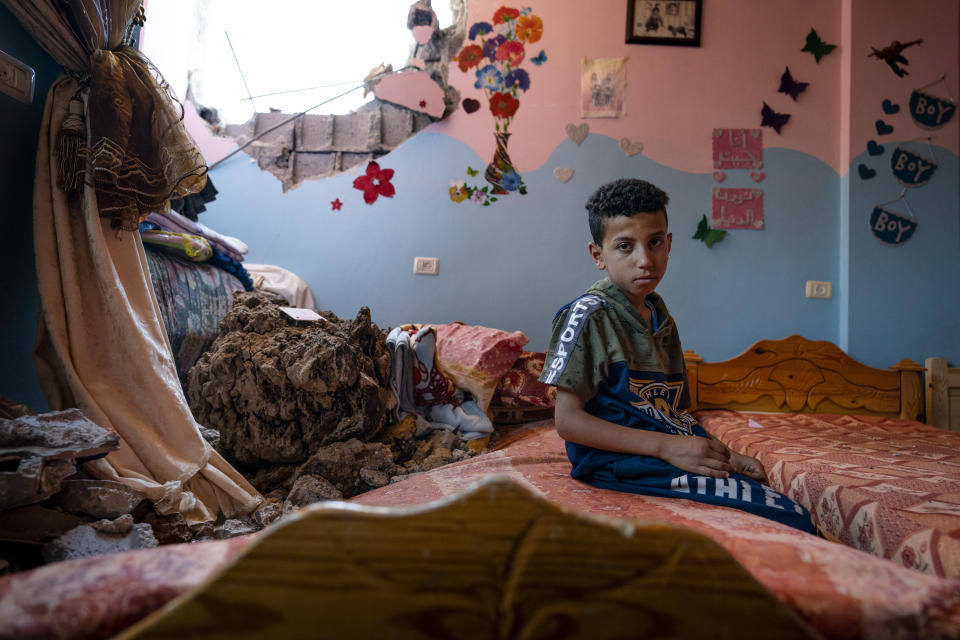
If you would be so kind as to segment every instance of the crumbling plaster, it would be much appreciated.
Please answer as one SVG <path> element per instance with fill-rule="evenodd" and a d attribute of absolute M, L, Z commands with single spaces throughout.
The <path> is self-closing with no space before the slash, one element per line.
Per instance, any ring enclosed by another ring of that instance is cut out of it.
<path fill-rule="evenodd" d="M 284 191 L 295 187 L 304 181 L 334 175 L 383 156 L 436 120 L 424 113 L 376 97 L 357 110 L 341 115 L 306 114 L 294 119 L 295 114 L 274 111 L 254 114 L 246 123 L 221 127 L 215 134 L 234 140 L 262 168 L 282 181 Z M 375 90 L 375 85 L 387 75 L 403 74 L 419 70 L 428 74 L 443 90 L 445 108 L 441 120 L 459 107 L 460 93 L 447 82 L 450 63 L 461 48 L 466 35 L 466 0 L 450 0 L 454 22 L 447 28 L 436 30 L 428 43 L 421 45 L 414 42 L 407 68 L 397 71 L 389 70 L 368 80 L 366 89 Z M 430 0 L 420 0 L 411 6 L 411 16 L 417 7 L 430 7 Z M 413 26 L 408 19 L 408 29 Z"/>

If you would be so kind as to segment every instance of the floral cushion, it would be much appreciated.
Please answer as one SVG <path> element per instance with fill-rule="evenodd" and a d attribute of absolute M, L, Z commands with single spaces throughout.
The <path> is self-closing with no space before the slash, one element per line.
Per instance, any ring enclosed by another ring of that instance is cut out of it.
<path fill-rule="evenodd" d="M 512 368 L 506 372 L 499 382 L 492 403 L 496 407 L 523 408 L 534 407 L 549 408 L 554 406 L 556 401 L 556 387 L 539 382 L 539 377 L 545 361 L 545 354 L 541 352 L 528 352 L 524 351 L 517 359 Z"/>
<path fill-rule="evenodd" d="M 528 338 L 520 331 L 510 333 L 496 329 L 459 323 L 443 325 L 433 325 L 437 336 L 437 360 L 441 369 L 457 387 L 470 392 L 481 409 L 485 412 L 490 405 L 495 390 L 501 379 L 519 357 Z"/>

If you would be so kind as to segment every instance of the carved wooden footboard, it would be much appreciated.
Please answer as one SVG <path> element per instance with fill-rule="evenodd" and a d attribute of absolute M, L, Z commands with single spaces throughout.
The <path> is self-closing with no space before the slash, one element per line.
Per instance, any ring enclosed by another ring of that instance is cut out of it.
<path fill-rule="evenodd" d="M 716 638 L 754 637 L 797 638 L 818 637 L 795 614 L 780 603 L 719 545 L 692 529 L 661 523 L 605 519 L 565 511 L 511 480 L 492 476 L 468 492 L 422 507 L 392 509 L 341 503 L 313 507 L 273 527 L 218 575 L 122 634 L 119 638 L 250 637 L 291 638 L 623 638 L 627 637 Z"/>
<path fill-rule="evenodd" d="M 826 341 L 810 341 L 796 334 L 781 340 L 763 340 L 757 342 L 739 356 L 723 362 L 707 363 L 693 351 L 684 352 L 693 409 L 726 408 L 744 411 L 759 411 L 809 413 L 869 414 L 918 420 L 922 417 L 923 402 L 922 366 L 910 360 L 903 360 L 889 370 L 877 369 L 858 363 L 833 344 Z"/>

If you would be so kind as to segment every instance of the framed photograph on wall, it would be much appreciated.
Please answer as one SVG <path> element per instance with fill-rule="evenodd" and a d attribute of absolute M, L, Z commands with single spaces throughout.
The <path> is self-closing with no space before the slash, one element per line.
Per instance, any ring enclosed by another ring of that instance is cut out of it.
<path fill-rule="evenodd" d="M 700 47 L 700 39 L 702 0 L 627 0 L 626 44 L 651 44 Z"/>

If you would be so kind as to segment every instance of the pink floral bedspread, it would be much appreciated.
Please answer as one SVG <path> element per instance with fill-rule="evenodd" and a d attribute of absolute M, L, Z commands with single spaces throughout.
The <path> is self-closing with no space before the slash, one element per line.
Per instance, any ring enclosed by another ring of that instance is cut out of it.
<path fill-rule="evenodd" d="M 935 428 L 914 421 L 865 416 L 798 414 L 754 414 L 723 411 L 704 411 L 697 414 L 704 428 L 735 450 L 758 458 L 765 465 L 771 485 L 808 508 L 817 527 L 829 537 L 850 546 L 929 574 L 960 578 L 960 434 Z"/>
<path fill-rule="evenodd" d="M 563 444 L 551 422 L 541 422 L 510 431 L 508 436 L 499 440 L 497 451 L 433 470 L 353 498 L 351 502 L 382 506 L 421 504 L 464 490 L 488 474 L 506 475 L 521 481 L 565 508 L 610 517 L 654 519 L 685 525 L 704 533 L 726 548 L 758 581 L 827 638 L 960 638 L 960 580 L 946 579 L 913 571 L 876 557 L 739 511 L 685 500 L 641 496 L 597 489 L 572 479 Z"/>
<path fill-rule="evenodd" d="M 422 504 L 465 489 L 492 472 L 513 477 L 566 508 L 611 517 L 661 520 L 692 527 L 724 546 L 756 579 L 827 638 L 960 638 L 960 581 L 916 572 L 886 560 L 737 511 L 678 499 L 652 498 L 592 488 L 571 479 L 562 441 L 548 421 L 498 433 L 498 450 L 421 474 L 352 499 L 361 504 L 392 506 Z M 107 638 L 199 584 L 243 550 L 256 536 L 248 536 L 222 541 L 170 546 L 60 563 L 0 578 L 0 638 L 52 638 L 91 639 Z"/>

